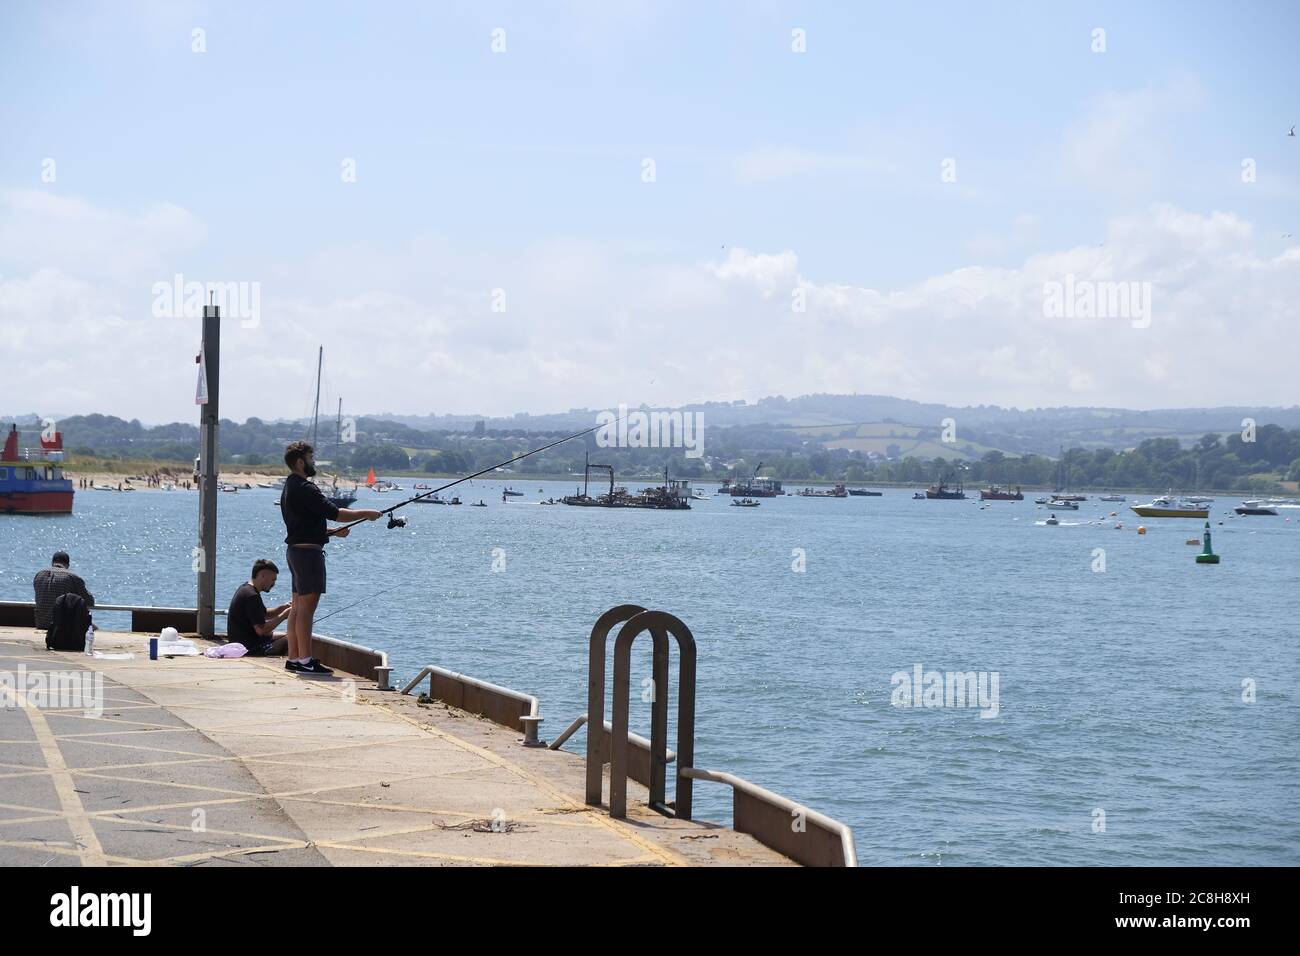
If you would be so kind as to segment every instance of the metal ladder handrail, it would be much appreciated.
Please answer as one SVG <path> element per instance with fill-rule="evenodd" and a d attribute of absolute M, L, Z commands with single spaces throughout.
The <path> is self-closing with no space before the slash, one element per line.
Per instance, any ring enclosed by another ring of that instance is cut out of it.
<path fill-rule="evenodd" d="M 553 741 L 548 745 L 550 750 L 558 750 L 579 729 L 589 722 L 589 715 L 584 713 L 577 718 Z M 628 736 L 630 740 L 647 749 L 651 746 L 651 742 L 646 738 L 633 732 L 629 732 Z M 666 749 L 667 762 L 671 763 L 676 761 L 676 752 L 671 749 Z M 604 726 L 606 733 L 612 733 L 612 724 L 608 721 L 604 721 Z"/>
<path fill-rule="evenodd" d="M 852 831 L 847 825 L 733 774 L 688 767 L 678 768 L 678 774 L 695 779 L 727 785 L 765 802 L 776 805 L 792 813 L 799 813 L 820 826 L 837 833 L 840 837 L 845 867 L 857 867 L 856 847 Z"/>

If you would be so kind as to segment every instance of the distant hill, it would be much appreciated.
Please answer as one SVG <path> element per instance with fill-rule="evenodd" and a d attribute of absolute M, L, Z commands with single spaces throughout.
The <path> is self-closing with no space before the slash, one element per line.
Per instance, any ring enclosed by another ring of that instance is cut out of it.
<path fill-rule="evenodd" d="M 750 404 L 718 402 L 684 406 L 681 410 L 702 412 L 706 428 L 753 425 L 810 426 L 867 422 L 872 428 L 857 437 L 867 438 L 884 426 L 913 426 L 932 431 L 937 439 L 945 418 L 954 420 L 959 442 L 1015 454 L 1057 455 L 1061 447 L 1131 449 L 1147 438 L 1175 438 L 1188 443 L 1209 432 L 1227 433 L 1240 431 L 1244 417 L 1289 428 L 1300 427 L 1300 407 L 1227 407 L 1143 410 L 1091 407 L 1065 407 L 1020 409 L 986 405 L 959 407 L 882 396 L 814 394 L 791 399 L 775 395 Z M 480 420 L 489 429 L 528 431 L 578 430 L 594 423 L 598 409 L 580 409 L 541 415 L 522 413 L 507 417 L 467 415 L 410 415 L 382 412 L 368 417 L 396 422 L 420 430 L 469 430 Z M 951 445 L 942 449 L 952 456 Z M 862 446 L 875 449 L 877 442 Z"/>

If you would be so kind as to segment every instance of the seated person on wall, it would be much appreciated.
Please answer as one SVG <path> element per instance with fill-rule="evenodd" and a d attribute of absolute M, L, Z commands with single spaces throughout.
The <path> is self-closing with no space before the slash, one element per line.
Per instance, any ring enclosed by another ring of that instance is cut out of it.
<path fill-rule="evenodd" d="M 69 570 L 70 558 L 66 551 L 57 551 L 52 557 L 51 567 L 38 571 L 33 580 L 35 596 L 35 626 L 41 630 L 47 630 L 50 625 L 54 603 L 64 593 L 73 593 L 80 596 L 88 608 L 94 608 L 94 597 L 88 591 L 82 578 Z"/>
<path fill-rule="evenodd" d="M 253 566 L 250 579 L 237 589 L 229 607 L 227 619 L 227 642 L 244 644 L 249 656 L 277 656 L 286 654 L 287 636 L 275 637 L 273 632 L 277 626 L 287 619 L 291 606 L 287 603 L 267 610 L 260 594 L 268 592 L 274 587 L 278 576 L 278 566 L 266 559 L 258 559 Z"/>

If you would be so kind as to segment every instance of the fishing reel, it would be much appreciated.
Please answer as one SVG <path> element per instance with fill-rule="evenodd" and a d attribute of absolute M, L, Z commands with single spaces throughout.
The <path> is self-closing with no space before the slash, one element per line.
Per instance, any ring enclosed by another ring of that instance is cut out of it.
<path fill-rule="evenodd" d="M 387 526 L 388 529 L 405 528 L 407 523 L 405 517 L 398 517 L 391 514 Z"/>

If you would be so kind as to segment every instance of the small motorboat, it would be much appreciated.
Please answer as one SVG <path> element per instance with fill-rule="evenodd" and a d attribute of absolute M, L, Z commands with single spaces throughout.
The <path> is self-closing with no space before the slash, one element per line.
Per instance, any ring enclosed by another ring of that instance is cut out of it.
<path fill-rule="evenodd" d="M 743 498 L 739 500 L 734 500 L 731 502 L 732 506 L 739 507 L 757 507 L 762 503 L 748 498 Z"/>
<path fill-rule="evenodd" d="M 1046 518 L 1045 524 L 1049 526 L 1055 526 L 1059 525 L 1059 520 L 1055 514 L 1051 514 L 1047 520 Z"/>
<path fill-rule="evenodd" d="M 220 490 L 225 493 L 236 493 L 240 490 L 236 485 L 223 485 Z"/>
<path fill-rule="evenodd" d="M 1131 510 L 1142 517 L 1165 517 L 1208 518 L 1208 505 L 1198 505 L 1187 500 L 1167 495 L 1156 499 L 1145 505 L 1130 506 Z"/>
<path fill-rule="evenodd" d="M 1056 500 L 1051 502 L 1051 506 L 1058 509 L 1078 511 L 1079 507 L 1078 503 L 1072 500 Z"/>
<path fill-rule="evenodd" d="M 485 503 L 481 500 L 480 502 L 475 504 L 471 504 L 471 507 L 487 507 Z"/>
<path fill-rule="evenodd" d="M 503 495 L 510 497 L 520 497 L 524 495 L 524 492 L 515 491 L 508 487 L 503 491 Z"/>
<path fill-rule="evenodd" d="M 1100 501 L 1113 502 L 1122 502 L 1126 501 L 1126 497 L 1122 495 L 1104 495 L 1099 498 Z"/>
<path fill-rule="evenodd" d="M 1243 516 L 1249 515 L 1264 516 L 1277 516 L 1279 512 L 1274 508 L 1265 506 L 1257 502 L 1243 502 L 1243 504 L 1234 508 L 1235 514 Z"/>
<path fill-rule="evenodd" d="M 462 503 L 459 497 L 453 497 L 448 504 L 453 505 L 461 505 Z"/>
<path fill-rule="evenodd" d="M 913 500 L 928 500 L 925 494 L 921 492 L 915 492 L 912 497 Z"/>

